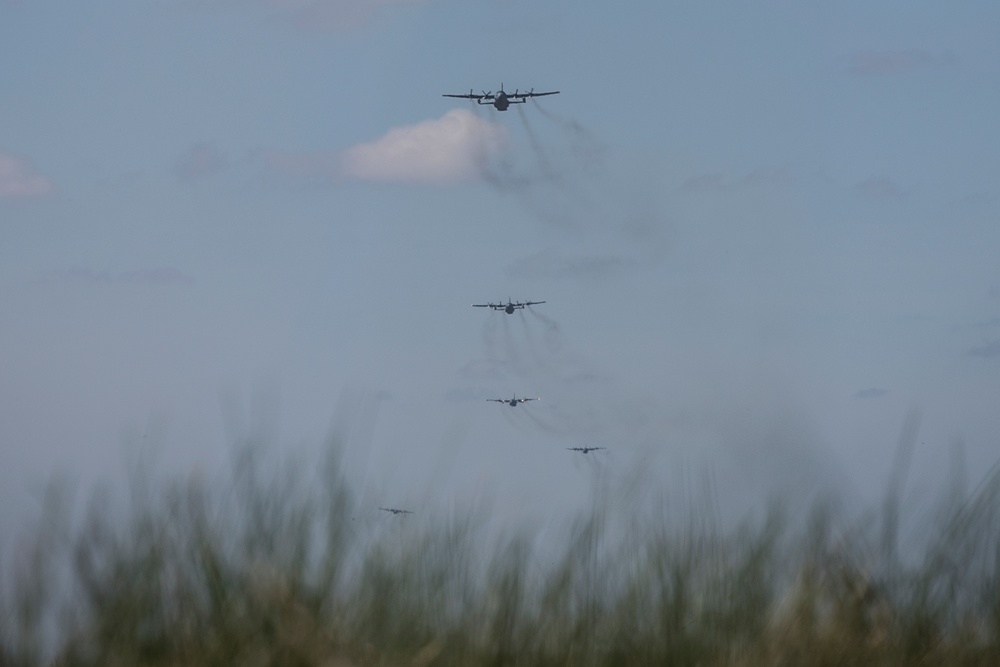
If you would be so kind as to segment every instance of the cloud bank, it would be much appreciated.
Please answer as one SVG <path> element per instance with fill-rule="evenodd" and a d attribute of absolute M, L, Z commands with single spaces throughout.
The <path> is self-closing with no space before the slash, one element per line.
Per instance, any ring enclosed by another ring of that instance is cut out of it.
<path fill-rule="evenodd" d="M 35 171 L 29 160 L 13 156 L 0 152 L 0 198 L 11 198 L 34 197 L 50 194 L 54 189 L 52 182 L 47 178 Z"/>

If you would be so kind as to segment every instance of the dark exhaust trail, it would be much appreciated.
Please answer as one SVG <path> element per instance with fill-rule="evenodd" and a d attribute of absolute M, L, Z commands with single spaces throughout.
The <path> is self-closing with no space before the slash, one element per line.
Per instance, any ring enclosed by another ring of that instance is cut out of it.
<path fill-rule="evenodd" d="M 531 185 L 531 178 L 524 175 L 518 174 L 514 165 L 508 158 L 498 155 L 490 155 L 488 151 L 476 156 L 476 162 L 481 178 L 500 193 L 505 195 L 512 194 L 524 196 Z"/>
<path fill-rule="evenodd" d="M 541 321 L 545 326 L 544 338 L 548 352 L 553 354 L 561 351 L 563 344 L 561 336 L 561 329 L 556 321 L 529 307 L 528 310 L 531 315 Z"/>
<path fill-rule="evenodd" d="M 518 343 L 508 320 L 510 317 L 503 313 L 503 327 L 504 351 L 505 359 L 512 369 L 519 374 L 524 374 L 524 355 L 519 349 Z"/>
<path fill-rule="evenodd" d="M 532 102 L 540 114 L 572 133 L 577 138 L 584 141 L 589 144 L 589 151 L 595 158 L 603 151 L 603 146 L 594 134 L 577 121 L 566 117 L 559 116 L 547 110 L 532 97 Z"/>
<path fill-rule="evenodd" d="M 498 327 L 496 317 L 491 315 L 487 319 L 484 325 L 483 332 L 483 338 L 485 351 L 487 358 L 493 358 L 497 350 L 497 331 Z"/>
<path fill-rule="evenodd" d="M 524 127 L 538 164 L 539 169 L 544 179 L 560 186 L 564 186 L 564 181 L 552 165 L 545 150 L 528 120 L 527 113 L 526 115 L 521 105 L 517 105 L 517 109 L 518 115 Z"/>
<path fill-rule="evenodd" d="M 555 426 L 545 422 L 529 410 L 525 410 L 525 413 L 529 421 L 533 422 L 537 426 L 544 431 L 551 434 L 560 435 L 564 435 L 563 431 Z"/>
<path fill-rule="evenodd" d="M 540 352 L 528 322 L 523 311 L 518 311 L 519 319 L 524 331 L 525 340 L 535 368 L 542 368 L 550 365 L 548 361 Z"/>
<path fill-rule="evenodd" d="M 473 158 L 482 180 L 488 184 L 493 186 L 502 194 L 516 193 L 526 187 L 529 179 L 516 173 L 513 163 L 494 150 L 484 136 L 480 136 L 473 147 Z M 477 105 L 474 105 L 473 113 L 478 118 L 482 118 L 482 114 Z"/>
<path fill-rule="evenodd" d="M 501 406 L 501 410 L 503 410 L 503 417 L 508 424 L 515 427 L 519 426 L 515 417 L 510 411 L 509 406 Z"/>

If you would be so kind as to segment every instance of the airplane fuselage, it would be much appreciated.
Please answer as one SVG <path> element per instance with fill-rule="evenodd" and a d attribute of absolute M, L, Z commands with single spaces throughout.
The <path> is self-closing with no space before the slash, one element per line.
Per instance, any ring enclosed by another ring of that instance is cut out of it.
<path fill-rule="evenodd" d="M 493 104 L 498 111 L 504 111 L 508 109 L 510 102 L 505 92 L 501 91 L 496 94 L 494 98 Z"/>
<path fill-rule="evenodd" d="M 507 314 L 512 314 L 515 312 L 515 308 L 513 304 L 508 304 L 504 309 Z"/>

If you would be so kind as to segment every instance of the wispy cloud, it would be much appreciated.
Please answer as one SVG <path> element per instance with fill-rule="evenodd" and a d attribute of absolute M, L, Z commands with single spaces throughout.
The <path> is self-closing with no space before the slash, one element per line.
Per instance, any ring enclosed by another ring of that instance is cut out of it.
<path fill-rule="evenodd" d="M 679 189 L 684 192 L 703 192 L 716 193 L 733 191 L 738 189 L 763 187 L 778 188 L 788 188 L 796 186 L 803 178 L 815 178 L 821 174 L 817 169 L 806 169 L 789 165 L 779 166 L 764 166 L 758 167 L 743 175 L 734 175 L 728 176 L 721 172 L 708 172 L 690 176 L 682 182 Z"/>
<path fill-rule="evenodd" d="M 982 345 L 970 349 L 967 353 L 970 356 L 985 358 L 1000 357 L 1000 340 L 993 340 L 987 342 Z"/>
<path fill-rule="evenodd" d="M 905 194 L 901 186 L 888 177 L 881 176 L 867 179 L 857 184 L 855 187 L 856 192 L 862 197 L 870 199 L 889 199 L 902 197 Z"/>
<path fill-rule="evenodd" d="M 679 188 L 686 192 L 719 192 L 731 190 L 734 186 L 731 182 L 727 181 L 722 173 L 715 172 L 700 174 L 686 178 Z"/>
<path fill-rule="evenodd" d="M 194 284 L 195 280 L 191 277 L 177 269 L 172 267 L 158 267 L 154 268 L 134 270 L 121 273 L 118 276 L 118 281 L 124 283 L 148 285 Z"/>
<path fill-rule="evenodd" d="M 13 156 L 0 152 L 0 198 L 18 198 L 43 196 L 54 192 L 54 186 L 50 180 L 35 170 L 29 159 Z"/>
<path fill-rule="evenodd" d="M 195 145 L 177 160 L 174 166 L 174 172 L 182 181 L 193 182 L 205 176 L 223 170 L 227 165 L 227 159 L 214 147 L 207 143 L 200 143 Z"/>
<path fill-rule="evenodd" d="M 457 370 L 457 374 L 462 378 L 471 382 L 490 382 L 494 383 L 506 379 L 503 362 L 492 360 L 479 359 L 469 362 Z"/>
<path fill-rule="evenodd" d="M 468 110 L 456 109 L 439 118 L 391 129 L 378 139 L 351 147 L 339 153 L 319 152 L 304 154 L 269 152 L 263 155 L 266 168 L 298 178 L 354 179 L 381 182 L 433 185 L 443 185 L 480 179 L 483 175 L 482 165 L 489 155 L 504 151 L 507 141 L 505 127 L 480 118 Z"/>
<path fill-rule="evenodd" d="M 919 49 L 908 49 L 891 51 L 859 51 L 848 57 L 848 71 L 854 75 L 863 76 L 887 76 L 900 74 L 923 68 L 952 65 L 957 61 L 952 53 L 935 54 Z"/>
<path fill-rule="evenodd" d="M 295 179 L 318 179 L 332 181 L 336 179 L 338 172 L 338 158 L 336 153 L 331 151 L 317 151 L 309 153 L 297 153 L 284 151 L 268 150 L 260 153 L 258 157 L 266 169 L 272 172 L 282 174 Z"/>
<path fill-rule="evenodd" d="M 180 285 L 193 284 L 195 280 L 174 267 L 156 267 L 122 272 L 101 271 L 85 268 L 76 268 L 68 270 L 52 272 L 45 275 L 41 282 L 67 284 L 86 286 L 99 286 L 119 284 L 126 284 L 148 286 Z"/>
<path fill-rule="evenodd" d="M 186 11 L 222 10 L 252 12 L 256 14 L 263 12 L 267 20 L 278 25 L 289 25 L 302 31 L 321 32 L 333 32 L 354 30 L 366 27 L 381 14 L 393 8 L 423 4 L 431 0 L 172 0 L 174 6 Z M 0 0 L 0 5 L 4 2 L 17 2 L 17 0 Z"/>
<path fill-rule="evenodd" d="M 266 0 L 266 4 L 279 9 L 280 15 L 301 29 L 328 31 L 350 30 L 366 25 L 380 12 L 389 7 L 419 4 L 427 0 Z"/>
<path fill-rule="evenodd" d="M 779 166 L 775 167 L 760 167 L 750 172 L 744 176 L 741 182 L 746 186 L 759 186 L 790 187 L 797 184 L 798 178 L 792 169 L 787 166 Z"/>
<path fill-rule="evenodd" d="M 637 258 L 611 254 L 597 254 L 573 256 L 562 256 L 550 250 L 545 250 L 513 262 L 507 270 L 508 276 L 531 279 L 560 279 L 564 278 L 575 279 L 602 279 L 623 274 L 640 268 L 642 264 Z"/>
<path fill-rule="evenodd" d="M 883 397 L 887 395 L 890 391 L 877 387 L 873 387 L 857 391 L 854 395 L 854 397 L 860 399 L 871 399 Z"/>
<path fill-rule="evenodd" d="M 977 328 L 990 328 L 1000 326 L 1000 317 L 987 320 L 981 320 L 976 322 L 972 324 L 972 327 Z"/>

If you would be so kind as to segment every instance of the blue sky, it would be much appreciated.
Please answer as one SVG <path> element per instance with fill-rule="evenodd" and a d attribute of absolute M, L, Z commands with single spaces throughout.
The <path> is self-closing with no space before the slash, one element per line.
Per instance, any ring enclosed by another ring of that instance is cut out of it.
<path fill-rule="evenodd" d="M 973 480 L 1000 452 L 1000 136 L 994 116 L 1000 101 L 1000 7 L 993 3 L 634 2 L 630 3 L 416 0 L 98 0 L 0 0 L 0 491 L 5 524 L 32 507 L 48 474 L 72 469 L 86 480 L 114 476 L 138 447 L 171 470 L 215 470 L 225 458 L 233 434 L 264 433 L 286 451 L 316 450 L 332 429 L 347 441 L 347 459 L 372 506 L 460 502 L 485 491 L 505 510 L 578 504 L 595 469 L 626 478 L 641 468 L 667 496 L 705 475 L 738 501 L 826 487 L 878 499 L 907 413 L 918 410 L 921 426 L 911 494 L 938 482 L 960 441 Z M 502 85 L 560 92 L 503 113 L 440 96 Z M 548 302 L 514 317 L 470 308 L 469 304 L 508 298 Z M 513 410 L 483 399 L 515 393 L 543 399 Z M 609 447 L 584 461 L 563 448 L 585 444 Z"/>

